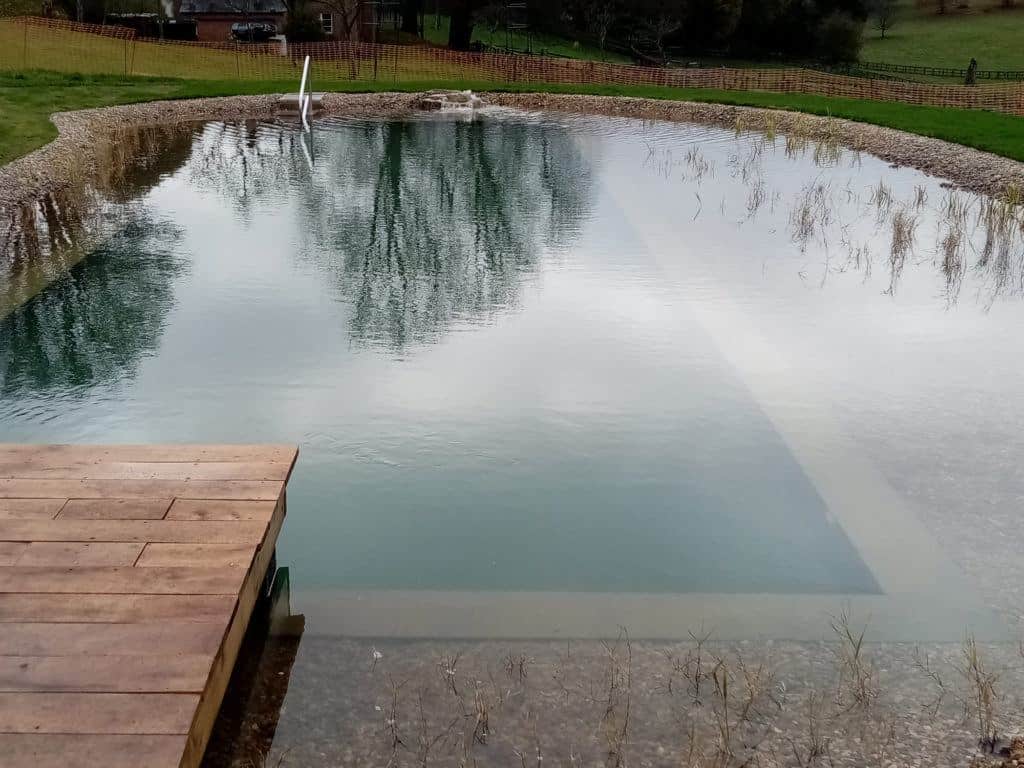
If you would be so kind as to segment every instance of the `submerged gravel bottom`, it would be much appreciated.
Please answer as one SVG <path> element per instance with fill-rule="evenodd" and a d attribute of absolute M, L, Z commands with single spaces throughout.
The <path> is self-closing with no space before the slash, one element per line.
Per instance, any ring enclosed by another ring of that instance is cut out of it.
<path fill-rule="evenodd" d="M 671 643 L 628 641 L 624 635 L 608 642 L 492 642 L 376 641 L 317 636 L 302 637 L 282 708 L 273 680 L 288 679 L 289 669 L 273 669 L 280 652 L 265 659 L 263 695 L 252 699 L 272 703 L 271 707 L 250 706 L 238 731 L 250 737 L 212 743 L 205 766 L 495 766 L 888 766 L 967 766 L 978 754 L 979 722 L 973 685 L 960 645 L 866 645 L 854 663 L 843 643 Z M 1000 735 L 1012 732 L 1010 723 L 1020 711 L 1019 650 L 1004 644 L 979 648 L 983 673 L 997 675 L 999 698 L 992 711 L 992 725 Z"/>

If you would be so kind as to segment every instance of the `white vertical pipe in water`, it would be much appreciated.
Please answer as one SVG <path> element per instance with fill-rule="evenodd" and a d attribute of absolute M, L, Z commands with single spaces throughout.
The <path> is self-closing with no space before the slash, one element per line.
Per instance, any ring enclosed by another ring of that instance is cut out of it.
<path fill-rule="evenodd" d="M 306 87 L 309 76 L 310 60 L 310 56 L 307 55 L 305 58 L 302 76 L 300 84 L 299 101 L 299 106 L 301 118 L 304 126 L 308 129 L 307 116 L 310 102 L 310 98 L 306 91 Z"/>
<path fill-rule="evenodd" d="M 300 107 L 302 105 L 307 81 L 310 63 L 310 56 L 306 55 L 300 85 L 299 99 Z"/>
<path fill-rule="evenodd" d="M 312 130 L 309 126 L 309 105 L 312 101 L 313 97 L 313 79 L 311 74 L 308 78 L 304 78 L 305 84 L 309 86 L 309 90 L 306 93 L 306 99 L 302 101 L 302 94 L 299 94 L 299 99 L 302 103 L 300 104 L 302 111 L 302 125 L 306 127 L 306 132 Z M 304 74 L 308 74 L 309 68 L 309 56 L 306 56 L 306 62 L 303 68 Z"/>

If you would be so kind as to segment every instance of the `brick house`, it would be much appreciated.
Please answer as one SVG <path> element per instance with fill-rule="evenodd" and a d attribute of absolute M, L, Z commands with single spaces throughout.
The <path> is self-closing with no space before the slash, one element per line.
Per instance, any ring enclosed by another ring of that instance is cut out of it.
<path fill-rule="evenodd" d="M 265 24 L 272 24 L 280 34 L 283 31 L 288 10 L 282 0 L 182 0 L 178 13 L 180 18 L 194 20 L 197 24 L 198 40 L 206 42 L 223 42 L 230 39 L 232 25 L 240 23 Z"/>
<path fill-rule="evenodd" d="M 315 0 L 310 0 L 307 8 L 319 22 L 322 31 L 328 40 L 359 42 L 373 39 L 371 26 L 375 13 L 373 3 L 353 1 L 343 2 L 336 0 L 332 3 L 319 2 Z"/>

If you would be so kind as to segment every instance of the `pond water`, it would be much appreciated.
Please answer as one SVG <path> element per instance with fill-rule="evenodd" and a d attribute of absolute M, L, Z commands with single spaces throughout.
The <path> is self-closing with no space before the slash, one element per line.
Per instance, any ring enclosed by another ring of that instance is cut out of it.
<path fill-rule="evenodd" d="M 679 638 L 705 622 L 726 636 L 809 639 L 827 632 L 826 617 L 846 605 L 865 612 L 881 635 L 903 640 L 957 639 L 967 627 L 996 638 L 1003 631 L 950 532 L 935 529 L 936 510 L 966 516 L 982 496 L 1002 505 L 1024 493 L 1011 445 L 1023 433 L 1018 330 L 1023 325 L 1020 228 L 999 202 L 948 189 L 940 180 L 824 143 L 702 126 L 484 110 L 474 120 L 438 114 L 395 121 L 332 118 L 318 121 L 312 138 L 279 122 L 206 123 L 162 137 L 156 161 L 106 201 L 103 242 L 54 261 L 27 289 L 23 265 L 9 258 L 0 321 L 0 434 L 10 442 L 290 442 L 301 446 L 278 552 L 291 574 L 291 609 L 306 616 L 306 636 L 377 638 L 588 638 L 614 636 L 622 626 L 638 637 Z M 942 503 L 921 492 L 946 480 Z M 311 650 L 307 676 L 329 664 Z M 966 466 L 984 481 L 957 481 Z"/>

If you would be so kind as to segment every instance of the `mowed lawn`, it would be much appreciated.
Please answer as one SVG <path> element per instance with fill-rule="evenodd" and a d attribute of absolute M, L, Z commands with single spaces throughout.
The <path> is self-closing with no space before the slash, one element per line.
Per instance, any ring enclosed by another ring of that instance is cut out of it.
<path fill-rule="evenodd" d="M 918 8 L 912 1 L 904 0 L 892 29 L 882 38 L 871 20 L 866 27 L 861 60 L 910 65 L 967 68 L 972 57 L 976 58 L 980 69 L 1024 70 L 1024 2 L 1018 2 L 1018 8 L 1003 9 L 994 4 L 974 2 L 969 10 L 956 10 L 953 0 L 949 2 L 949 11 L 943 15 L 936 14 L 934 3 Z"/>

